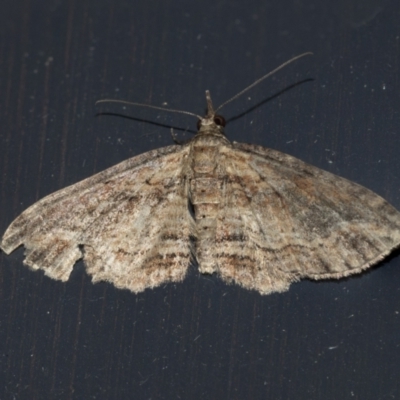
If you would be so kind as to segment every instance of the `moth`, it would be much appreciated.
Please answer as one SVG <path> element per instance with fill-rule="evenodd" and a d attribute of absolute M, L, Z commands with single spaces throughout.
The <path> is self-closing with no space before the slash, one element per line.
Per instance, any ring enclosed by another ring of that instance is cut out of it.
<path fill-rule="evenodd" d="M 256 145 L 230 142 L 224 134 L 225 120 L 216 112 L 223 106 L 257 84 L 260 79 L 214 111 L 208 90 L 206 94 L 208 110 L 204 117 L 198 116 L 198 132 L 187 144 L 164 147 L 136 156 L 80 182 L 49 195 L 30 207 L 11 223 L 2 238 L 1 247 L 7 255 L 22 244 L 26 247 L 24 263 L 34 270 L 43 270 L 50 278 L 67 281 L 75 263 L 82 258 L 93 282 L 106 281 L 136 293 L 165 283 L 183 281 L 190 262 L 196 262 L 201 273 L 216 274 L 228 283 L 233 282 L 263 294 L 286 291 L 292 282 L 302 279 L 336 279 L 361 272 L 379 261 L 400 244 L 400 213 L 381 197 L 364 187 L 310 165 L 289 155 Z M 304 54 L 287 62 L 262 78 L 266 77 Z"/>

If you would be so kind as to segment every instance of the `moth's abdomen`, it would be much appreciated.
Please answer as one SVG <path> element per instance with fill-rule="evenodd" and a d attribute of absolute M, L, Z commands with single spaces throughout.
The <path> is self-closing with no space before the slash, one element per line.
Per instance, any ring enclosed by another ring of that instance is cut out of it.
<path fill-rule="evenodd" d="M 206 145 L 202 143 L 195 143 L 192 149 L 192 170 L 193 174 L 190 183 L 190 201 L 193 206 L 197 230 L 196 257 L 199 264 L 199 271 L 205 273 L 211 273 L 215 272 L 215 260 L 208 252 L 211 243 L 215 241 L 216 224 L 218 215 L 223 199 L 224 173 L 221 170 L 220 151 L 220 147 L 213 145 Z"/>
<path fill-rule="evenodd" d="M 218 212 L 222 196 L 222 179 L 209 177 L 201 177 L 192 179 L 190 187 L 191 193 L 191 202 L 194 208 L 195 217 L 198 227 L 198 231 L 200 235 L 209 236 L 212 232 Z"/>

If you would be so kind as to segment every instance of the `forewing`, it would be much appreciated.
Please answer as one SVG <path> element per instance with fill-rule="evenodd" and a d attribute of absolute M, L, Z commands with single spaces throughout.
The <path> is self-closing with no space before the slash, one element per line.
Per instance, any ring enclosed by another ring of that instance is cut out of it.
<path fill-rule="evenodd" d="M 193 224 L 188 208 L 185 184 L 181 175 L 188 146 L 169 146 L 134 157 L 89 178 L 52 194 L 37 202 L 20 215 L 9 227 L 3 237 L 1 247 L 7 254 L 23 243 L 26 249 L 24 263 L 34 269 L 43 269 L 47 275 L 55 279 L 67 280 L 76 261 L 83 257 L 88 271 L 94 281 L 104 280 L 136 292 L 170 281 L 182 280 L 191 259 L 190 238 L 194 231 Z"/>
<path fill-rule="evenodd" d="M 292 282 L 301 278 L 323 279 L 344 277 L 361 271 L 376 263 L 400 244 L 400 213 L 381 197 L 364 187 L 305 163 L 288 155 L 258 146 L 234 143 L 233 148 L 225 147 L 226 163 L 225 204 L 221 207 L 213 253 L 222 277 L 226 280 L 233 280 L 245 287 L 259 290 L 262 294 L 286 290 Z"/>

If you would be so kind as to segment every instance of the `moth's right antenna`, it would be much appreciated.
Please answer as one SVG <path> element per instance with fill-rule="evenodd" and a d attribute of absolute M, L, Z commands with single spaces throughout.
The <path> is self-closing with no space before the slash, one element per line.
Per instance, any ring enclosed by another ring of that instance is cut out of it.
<path fill-rule="evenodd" d="M 309 55 L 313 55 L 313 53 L 311 52 L 307 52 L 296 56 L 289 60 L 285 62 L 273 70 L 257 80 L 254 83 L 247 87 L 231 98 L 218 107 L 215 111 L 215 113 L 221 109 L 223 107 L 229 103 L 236 99 L 249 90 L 260 83 L 261 82 L 268 77 L 272 75 L 289 64 L 305 56 Z"/>

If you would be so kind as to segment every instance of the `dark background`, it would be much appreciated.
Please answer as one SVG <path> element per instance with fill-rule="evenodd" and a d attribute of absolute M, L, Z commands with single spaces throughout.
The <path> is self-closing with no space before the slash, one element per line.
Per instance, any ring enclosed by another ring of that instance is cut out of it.
<path fill-rule="evenodd" d="M 172 144 L 169 126 L 174 126 L 181 139 L 189 139 L 197 120 L 177 114 L 165 116 L 156 111 L 110 104 L 94 106 L 97 99 L 114 98 L 169 106 L 201 114 L 205 107 L 204 90 L 209 88 L 217 105 L 294 55 L 311 50 L 315 55 L 292 64 L 223 110 L 229 122 L 226 131 L 228 138 L 275 148 L 369 187 L 400 208 L 400 58 L 400 5 L 399 1 L 345 0 L 249 0 L 245 1 L 115 0 L 2 0 L 0 22 L 0 233 L 28 206 L 48 194 L 142 152 Z M 184 283 L 167 285 L 135 295 L 106 283 L 92 284 L 80 261 L 66 284 L 24 268 L 22 248 L 11 255 L 0 254 L 0 399 L 327 399 L 387 400 L 400 397 L 400 259 L 398 251 L 370 271 L 342 281 L 296 283 L 287 293 L 262 296 L 235 286 L 227 286 L 214 276 L 201 276 L 193 265 Z M 95 115 L 99 112 L 118 113 L 127 116 Z"/>

